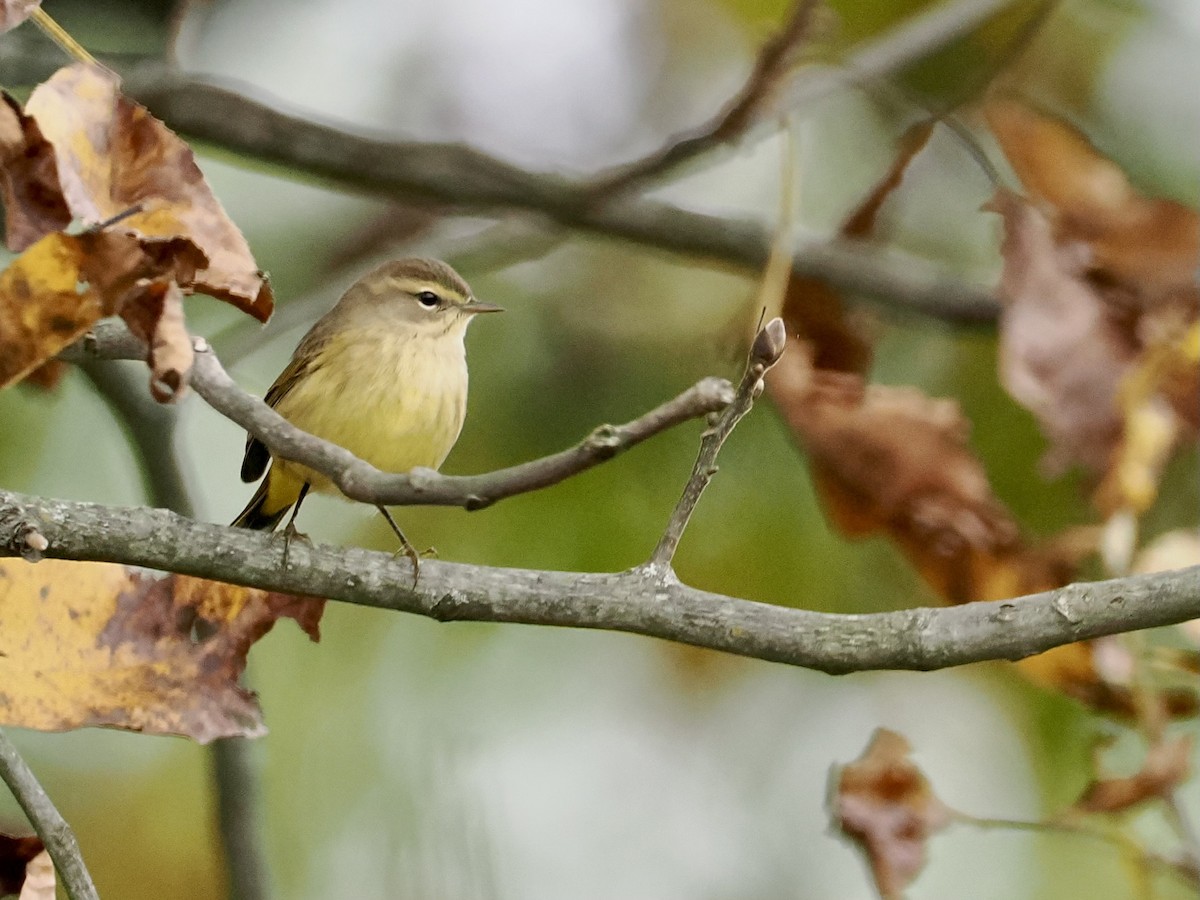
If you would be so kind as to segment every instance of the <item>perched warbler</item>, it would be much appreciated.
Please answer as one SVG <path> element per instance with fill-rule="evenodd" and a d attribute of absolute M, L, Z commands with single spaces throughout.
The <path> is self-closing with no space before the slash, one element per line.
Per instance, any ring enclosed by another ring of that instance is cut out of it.
<path fill-rule="evenodd" d="M 381 470 L 400 473 L 418 467 L 439 468 L 459 436 L 465 417 L 468 383 L 464 336 L 475 314 L 501 311 L 500 307 L 475 300 L 467 283 L 448 265 L 438 260 L 414 258 L 387 262 L 356 281 L 300 341 L 289 363 L 265 395 L 265 401 L 298 428 L 335 443 Z M 293 536 L 295 515 L 309 490 L 338 493 L 328 478 L 298 463 L 272 458 L 263 442 L 248 436 L 241 471 L 242 481 L 251 482 L 265 475 L 250 502 L 232 524 L 237 527 L 273 531 L 289 509 L 293 509 L 285 534 Z M 416 567 L 417 555 L 385 507 L 379 507 Z"/>

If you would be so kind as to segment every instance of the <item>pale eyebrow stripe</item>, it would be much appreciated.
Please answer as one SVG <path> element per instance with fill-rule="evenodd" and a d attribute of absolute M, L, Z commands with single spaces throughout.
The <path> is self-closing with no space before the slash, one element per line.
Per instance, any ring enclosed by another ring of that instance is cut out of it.
<path fill-rule="evenodd" d="M 433 281 L 400 277 L 386 278 L 385 286 L 390 289 L 415 294 L 428 290 L 448 299 L 461 301 L 465 299 L 456 288 Z"/>

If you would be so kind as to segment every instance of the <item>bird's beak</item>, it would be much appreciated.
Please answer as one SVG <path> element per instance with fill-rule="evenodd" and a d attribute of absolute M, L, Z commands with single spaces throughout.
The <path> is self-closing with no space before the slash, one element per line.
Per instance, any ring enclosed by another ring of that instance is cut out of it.
<path fill-rule="evenodd" d="M 462 312 L 471 315 L 485 313 L 504 312 L 504 308 L 500 306 L 473 299 L 461 307 Z"/>

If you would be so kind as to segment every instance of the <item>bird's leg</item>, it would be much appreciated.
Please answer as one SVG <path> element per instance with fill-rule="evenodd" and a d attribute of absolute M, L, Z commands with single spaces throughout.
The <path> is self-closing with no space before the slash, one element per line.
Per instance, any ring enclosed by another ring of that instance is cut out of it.
<path fill-rule="evenodd" d="M 415 588 L 419 578 L 420 556 L 411 543 L 403 533 L 386 507 L 381 505 L 377 507 L 401 543 L 401 547 L 393 556 L 397 556 L 402 553 L 412 562 L 413 570 L 413 587 Z"/>
<path fill-rule="evenodd" d="M 284 543 L 283 554 L 283 568 L 287 567 L 290 544 L 293 539 L 299 540 L 310 545 L 311 541 L 306 534 L 299 532 L 294 525 L 298 512 L 310 488 L 310 484 L 306 481 L 302 486 L 282 533 Z"/>

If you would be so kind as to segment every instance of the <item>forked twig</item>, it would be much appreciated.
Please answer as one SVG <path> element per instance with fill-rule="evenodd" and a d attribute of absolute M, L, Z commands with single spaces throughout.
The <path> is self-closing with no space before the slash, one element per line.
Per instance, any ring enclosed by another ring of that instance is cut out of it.
<path fill-rule="evenodd" d="M 717 471 L 716 460 L 722 446 L 736 425 L 750 409 L 754 401 L 762 392 L 764 374 L 781 358 L 786 342 L 786 330 L 782 319 L 777 317 L 769 321 L 758 333 L 752 345 L 746 369 L 732 401 L 718 416 L 715 422 L 704 432 L 698 457 L 682 495 L 671 515 L 666 528 L 648 563 L 650 568 L 669 567 L 684 531 L 703 492 Z"/>

